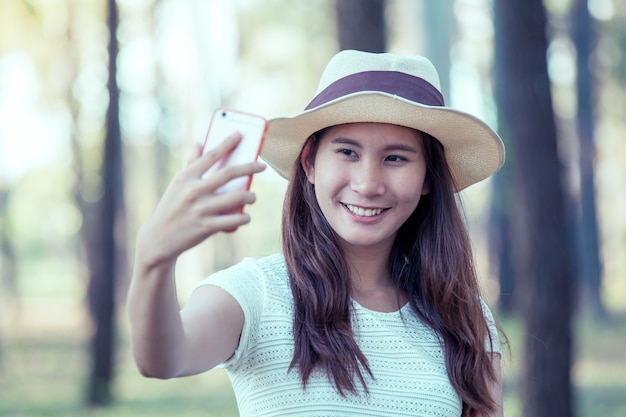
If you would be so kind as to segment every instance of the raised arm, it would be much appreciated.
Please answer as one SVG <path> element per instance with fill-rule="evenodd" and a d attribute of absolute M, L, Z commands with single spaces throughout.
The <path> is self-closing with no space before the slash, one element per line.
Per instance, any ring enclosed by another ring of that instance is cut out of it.
<path fill-rule="evenodd" d="M 164 194 L 155 211 L 143 225 L 137 236 L 134 268 L 127 304 L 133 354 L 140 372 L 146 376 L 167 378 L 198 373 L 211 368 L 231 356 L 237 346 L 243 323 L 243 314 L 237 302 L 226 292 L 214 286 L 204 286 L 196 290 L 184 309 L 180 310 L 175 289 L 174 266 L 179 255 L 219 231 L 231 231 L 249 222 L 249 216 L 244 213 L 222 214 L 244 204 L 252 204 L 256 198 L 253 193 L 243 191 L 213 196 L 214 191 L 232 178 L 261 172 L 266 166 L 258 162 L 225 168 L 204 179 L 202 175 L 220 158 L 239 144 L 240 135 L 233 135 L 213 151 L 201 156 L 201 148 L 197 147 L 186 167 L 178 173 Z"/>

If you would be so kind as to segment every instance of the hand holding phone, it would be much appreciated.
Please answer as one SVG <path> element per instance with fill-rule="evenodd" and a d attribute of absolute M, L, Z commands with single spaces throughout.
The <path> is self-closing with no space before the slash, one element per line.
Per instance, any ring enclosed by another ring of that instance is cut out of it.
<path fill-rule="evenodd" d="M 238 132 L 242 135 L 242 139 L 235 149 L 212 166 L 203 176 L 208 176 L 217 170 L 227 166 L 243 164 L 256 161 L 260 152 L 267 127 L 267 120 L 260 116 L 229 109 L 219 108 L 214 112 L 210 126 L 206 136 L 203 154 L 219 145 L 222 141 L 233 133 Z M 215 194 L 221 194 L 238 190 L 249 190 L 251 182 L 251 176 L 246 176 L 233 179 L 216 190 Z"/>

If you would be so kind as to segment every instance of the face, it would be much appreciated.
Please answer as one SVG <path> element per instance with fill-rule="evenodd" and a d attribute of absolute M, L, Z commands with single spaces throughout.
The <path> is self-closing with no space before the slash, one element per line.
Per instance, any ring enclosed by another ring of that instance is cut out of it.
<path fill-rule="evenodd" d="M 375 248 L 389 251 L 400 227 L 414 211 L 423 195 L 428 194 L 428 186 L 425 182 L 426 164 L 421 133 L 412 129 L 395 125 L 376 123 L 356 123 L 336 126 L 327 129 L 321 137 L 313 165 L 307 163 L 311 148 L 311 140 L 305 145 L 301 160 L 309 181 L 314 185 L 317 200 L 324 215 L 339 237 L 342 246 Z"/>

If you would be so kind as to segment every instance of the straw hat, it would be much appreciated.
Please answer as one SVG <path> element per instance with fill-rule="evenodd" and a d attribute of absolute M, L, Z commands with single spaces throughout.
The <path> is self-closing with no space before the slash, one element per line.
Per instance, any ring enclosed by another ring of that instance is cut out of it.
<path fill-rule="evenodd" d="M 294 162 L 298 157 L 307 138 L 321 129 L 335 125 L 358 122 L 376 122 L 400 125 L 428 133 L 442 143 L 451 172 L 459 191 L 492 175 L 503 165 L 505 156 L 504 146 L 498 135 L 485 123 L 472 115 L 445 106 L 437 72 L 429 60 L 419 56 L 406 57 L 387 53 L 377 54 L 351 50 L 344 50 L 335 55 L 328 64 L 321 78 L 315 97 L 302 113 L 292 117 L 270 119 L 261 157 L 282 176 L 289 179 Z"/>

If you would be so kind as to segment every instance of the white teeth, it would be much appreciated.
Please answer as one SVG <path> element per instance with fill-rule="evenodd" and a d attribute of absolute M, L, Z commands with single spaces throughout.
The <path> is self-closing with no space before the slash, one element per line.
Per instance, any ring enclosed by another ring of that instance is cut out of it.
<path fill-rule="evenodd" d="M 382 208 L 372 209 L 366 209 L 359 207 L 347 204 L 346 203 L 346 207 L 353 213 L 359 216 L 368 217 L 374 216 L 380 214 L 383 210 Z"/>

